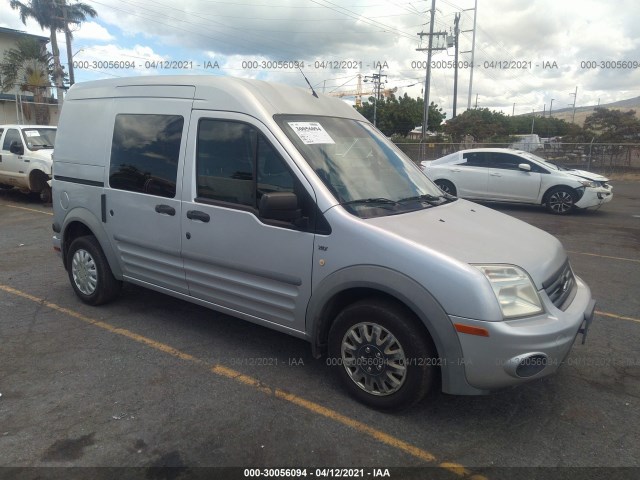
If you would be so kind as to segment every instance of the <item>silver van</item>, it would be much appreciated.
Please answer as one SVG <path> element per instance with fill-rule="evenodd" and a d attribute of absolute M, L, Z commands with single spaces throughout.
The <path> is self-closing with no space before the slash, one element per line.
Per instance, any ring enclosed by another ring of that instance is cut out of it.
<path fill-rule="evenodd" d="M 555 373 L 580 333 L 584 340 L 595 309 L 590 290 L 573 272 L 563 247 L 556 238 L 516 219 L 443 193 L 405 156 L 354 109 L 342 101 L 301 89 L 251 80 L 206 76 L 160 76 L 116 79 L 76 84 L 70 89 L 63 108 L 56 139 L 53 172 L 54 248 L 60 253 L 74 291 L 83 302 L 98 306 L 115 298 L 124 280 L 310 341 L 315 357 L 325 357 L 349 392 L 365 404 L 382 409 L 397 409 L 418 402 L 435 384 L 449 394 L 481 394 Z"/>

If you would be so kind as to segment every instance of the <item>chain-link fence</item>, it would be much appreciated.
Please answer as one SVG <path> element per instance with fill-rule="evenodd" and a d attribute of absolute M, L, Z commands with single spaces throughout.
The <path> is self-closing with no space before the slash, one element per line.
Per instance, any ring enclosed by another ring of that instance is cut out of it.
<path fill-rule="evenodd" d="M 568 168 L 576 168 L 609 174 L 616 173 L 640 173 L 640 144 L 626 144 L 574 143 L 551 142 L 543 144 L 543 147 L 539 148 L 539 144 L 532 145 L 518 144 L 519 149 L 530 150 L 536 155 Z M 433 160 L 463 149 L 474 148 L 508 148 L 510 144 L 466 143 L 400 143 L 395 144 L 415 162 L 426 160 Z"/>

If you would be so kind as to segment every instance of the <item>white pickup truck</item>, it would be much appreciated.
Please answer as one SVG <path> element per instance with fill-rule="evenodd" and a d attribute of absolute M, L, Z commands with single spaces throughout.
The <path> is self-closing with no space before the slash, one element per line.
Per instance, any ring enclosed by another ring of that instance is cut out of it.
<path fill-rule="evenodd" d="M 17 188 L 23 192 L 28 193 L 32 192 L 39 193 L 42 201 L 48 204 L 51 200 L 51 190 L 50 185 L 53 147 L 57 130 L 56 126 L 24 125 L 0 125 L 0 188 Z"/>

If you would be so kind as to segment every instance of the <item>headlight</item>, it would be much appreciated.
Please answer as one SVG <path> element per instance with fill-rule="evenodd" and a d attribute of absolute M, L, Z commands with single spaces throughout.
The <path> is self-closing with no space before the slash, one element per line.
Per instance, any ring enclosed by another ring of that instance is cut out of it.
<path fill-rule="evenodd" d="M 482 272 L 489 281 L 495 294 L 505 319 L 533 315 L 543 312 L 541 301 L 537 292 L 528 274 L 522 269 L 513 265 L 473 265 Z"/>
<path fill-rule="evenodd" d="M 582 186 L 586 187 L 590 187 L 594 188 L 598 186 L 597 185 L 595 182 L 587 180 L 580 180 L 579 182 Z"/>

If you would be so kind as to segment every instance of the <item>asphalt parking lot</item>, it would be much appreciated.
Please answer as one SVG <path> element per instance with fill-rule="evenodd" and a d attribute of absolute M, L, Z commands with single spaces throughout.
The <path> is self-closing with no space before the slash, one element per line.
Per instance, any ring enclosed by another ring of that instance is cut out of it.
<path fill-rule="evenodd" d="M 306 342 L 129 284 L 116 302 L 97 308 L 86 306 L 76 298 L 61 263 L 51 248 L 51 208 L 16 192 L 0 192 L 0 477 L 44 478 L 62 470 L 43 467 L 133 467 L 140 478 L 190 478 L 202 467 L 274 467 L 307 468 L 309 477 L 319 476 L 316 467 L 363 467 L 363 476 L 373 478 L 376 468 L 389 468 L 392 478 L 553 478 L 638 478 L 640 470 L 640 181 L 613 181 L 615 200 L 596 211 L 579 212 L 567 217 L 552 216 L 540 208 L 490 205 L 558 236 L 567 250 L 575 272 L 587 282 L 599 304 L 586 344 L 576 343 L 566 364 L 556 375 L 515 388 L 479 397 L 456 397 L 437 393 L 412 410 L 386 415 L 358 404 L 343 392 L 323 360 L 315 360 Z M 419 470 L 400 470 L 396 467 L 415 467 Z M 244 471 L 230 471 L 243 479 Z"/>

